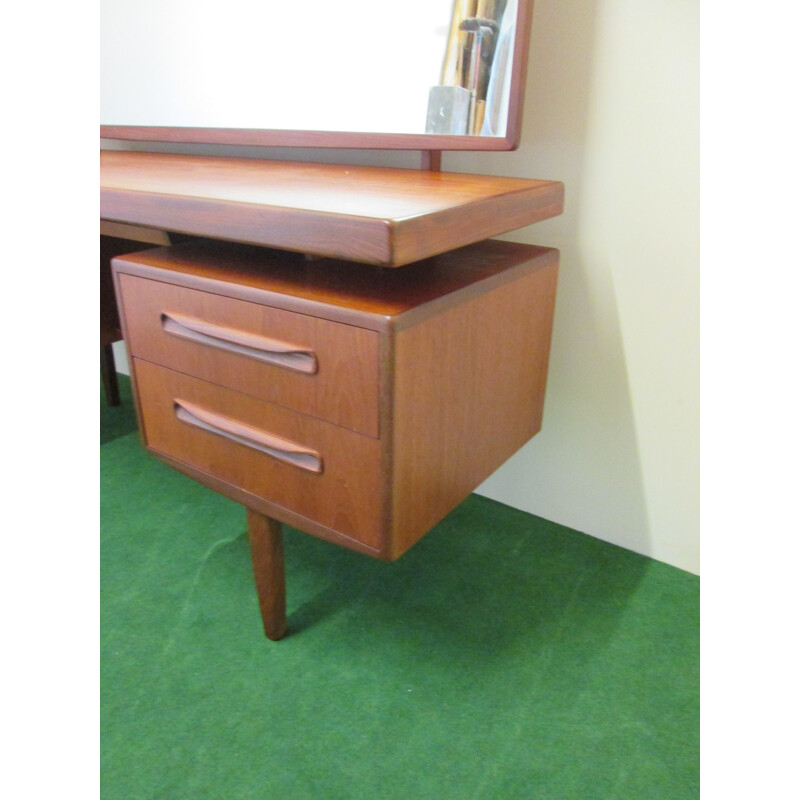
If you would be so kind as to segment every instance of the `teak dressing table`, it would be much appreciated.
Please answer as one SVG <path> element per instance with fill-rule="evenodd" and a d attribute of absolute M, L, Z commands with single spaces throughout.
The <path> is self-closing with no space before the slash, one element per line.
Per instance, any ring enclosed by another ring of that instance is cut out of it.
<path fill-rule="evenodd" d="M 130 362 L 136 410 L 144 447 L 171 466 L 245 506 L 264 633 L 278 640 L 286 630 L 281 523 L 386 561 L 398 558 L 540 429 L 555 296 L 558 253 L 553 249 L 486 239 L 562 213 L 564 187 L 558 182 L 422 171 L 133 152 L 101 152 L 101 234 L 152 243 L 154 230 L 202 238 L 118 256 L 112 262 L 116 295 Z"/>

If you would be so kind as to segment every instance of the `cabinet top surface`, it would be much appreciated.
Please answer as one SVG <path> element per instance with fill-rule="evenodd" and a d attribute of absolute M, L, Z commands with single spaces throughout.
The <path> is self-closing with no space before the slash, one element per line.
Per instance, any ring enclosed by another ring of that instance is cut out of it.
<path fill-rule="evenodd" d="M 115 269 L 124 272 L 273 305 L 294 298 L 289 303 L 295 310 L 335 318 L 341 316 L 334 309 L 345 310 L 345 320 L 381 329 L 388 321 L 450 297 L 475 295 L 524 273 L 556 263 L 559 254 L 553 249 L 495 240 L 491 240 L 440 255 L 399 270 L 364 269 L 360 264 L 330 259 L 305 261 L 302 256 L 265 249 L 212 241 L 199 241 L 132 253 L 115 259 Z"/>
<path fill-rule="evenodd" d="M 151 226 L 191 234 L 276 247 L 388 266 L 402 265 L 562 213 L 563 184 L 551 181 L 390 168 L 120 151 L 101 151 L 101 216 L 106 219 Z"/>
<path fill-rule="evenodd" d="M 550 181 L 405 169 L 309 163 L 119 151 L 101 151 L 101 187 L 158 194 L 167 194 L 338 214 L 398 222 L 409 217 L 434 213 L 474 201 L 554 184 Z"/>

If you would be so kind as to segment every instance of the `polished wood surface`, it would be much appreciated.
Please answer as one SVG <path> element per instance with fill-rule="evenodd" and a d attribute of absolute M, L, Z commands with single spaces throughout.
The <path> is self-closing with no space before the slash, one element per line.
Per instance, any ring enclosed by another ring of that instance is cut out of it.
<path fill-rule="evenodd" d="M 282 437 L 236 419 L 225 414 L 175 397 L 173 401 L 173 410 L 177 419 L 200 430 L 207 431 L 221 437 L 246 446 L 253 450 L 265 453 L 278 461 L 315 474 L 322 474 L 324 466 L 323 458 L 317 450 Z"/>
<path fill-rule="evenodd" d="M 151 363 L 134 358 L 134 375 L 146 446 L 157 453 L 163 453 L 254 494 L 266 498 L 276 506 L 297 510 L 305 516 L 375 548 L 380 547 L 381 527 L 379 521 L 381 509 L 376 507 L 373 499 L 380 495 L 380 441 L 314 418 Z M 247 442 L 186 423 L 177 412 L 182 401 L 228 419 L 232 422 L 296 444 L 319 454 L 323 464 L 321 473 L 311 472 L 273 456 Z"/>
<path fill-rule="evenodd" d="M 212 370 L 201 375 L 206 358 L 174 358 L 173 349 L 185 343 L 168 336 L 160 349 L 144 350 L 132 334 L 131 316 L 137 316 L 151 294 L 160 301 L 164 290 L 197 293 L 205 298 L 190 309 L 195 317 L 216 309 L 222 299 L 241 305 L 241 291 L 260 314 L 272 314 L 279 299 L 296 304 L 291 314 L 313 322 L 315 313 L 336 319 L 342 308 L 321 302 L 320 293 L 346 290 L 326 285 L 324 267 L 295 259 L 283 274 L 268 267 L 277 256 L 251 247 L 182 245 L 115 259 L 113 267 L 133 350 L 172 369 L 134 357 L 132 374 L 147 447 L 193 477 L 261 513 L 332 541 L 387 559 L 397 558 L 540 429 L 558 262 L 557 250 L 500 242 L 485 242 L 442 257 L 451 267 L 419 271 L 417 286 L 398 283 L 386 299 L 391 280 L 371 297 L 363 284 L 353 291 L 360 300 L 349 302 L 347 328 L 373 336 L 378 345 L 375 368 L 361 377 L 360 391 L 378 400 L 378 439 L 323 422 L 313 404 L 300 414 L 275 397 L 269 403 L 243 392 L 229 363 L 235 354 L 222 353 Z M 286 454 L 300 450 L 313 469 L 304 471 Z M 247 316 L 235 310 L 224 322 L 245 325 Z M 142 295 L 132 305 L 128 298 L 131 284 Z M 158 321 L 162 304 L 155 302 L 151 316 Z M 275 291 L 292 283 L 291 296 Z M 224 282 L 231 266 L 235 281 Z M 275 436 L 285 442 L 270 449 Z M 305 290 L 314 300 L 300 298 Z M 320 474 L 313 472 L 318 457 Z"/>
<path fill-rule="evenodd" d="M 144 243 L 154 246 L 167 246 L 171 244 L 169 236 L 165 231 L 157 229 L 100 219 L 100 232 L 102 236 Z"/>
<path fill-rule="evenodd" d="M 108 220 L 218 239 L 224 239 L 385 266 L 400 266 L 562 213 L 563 185 L 559 182 L 441 172 L 137 152 L 101 151 L 101 217 Z"/>
<path fill-rule="evenodd" d="M 128 347 L 134 356 L 303 412 L 374 437 L 378 437 L 378 335 L 373 331 L 198 290 L 123 274 L 120 278 L 121 302 L 126 310 Z M 263 360 L 263 354 L 242 346 L 249 336 L 286 345 L 291 343 L 312 355 L 314 366 L 309 374 L 308 360 L 295 369 L 290 362 L 281 363 L 279 353 L 271 364 Z M 205 330 L 217 335 L 185 338 L 165 323 L 174 320 L 179 333 L 181 320 L 192 326 L 192 320 L 207 324 Z"/>
<path fill-rule="evenodd" d="M 555 258 L 545 259 L 522 277 L 397 333 L 393 389 L 392 438 L 393 452 L 392 557 L 398 557 L 465 498 L 540 429 L 544 399 L 558 266 Z"/>
<path fill-rule="evenodd" d="M 442 151 L 505 151 L 517 149 L 519 145 L 519 134 L 507 137 L 431 134 L 406 134 L 392 133 L 380 134 L 353 132 L 302 131 L 224 128 L 191 128 L 156 126 L 132 126 L 100 125 L 100 139 L 115 140 L 213 144 L 241 146 L 354 149 Z"/>
<path fill-rule="evenodd" d="M 557 251 L 548 248 L 496 240 L 490 240 L 439 255 L 396 270 L 364 269 L 361 264 L 326 258 L 308 260 L 296 253 L 197 239 L 185 244 L 128 254 L 116 260 L 118 272 L 176 284 L 202 291 L 384 332 L 390 326 L 399 329 L 519 277 L 531 259 L 557 259 Z"/>
<path fill-rule="evenodd" d="M 116 302 L 111 272 L 111 261 L 115 256 L 139 249 L 146 249 L 148 246 L 134 241 L 118 239 L 101 235 L 100 240 L 99 290 L 100 308 L 100 339 L 101 347 L 122 338 L 119 314 Z"/>
<path fill-rule="evenodd" d="M 429 150 L 424 150 L 421 154 L 421 169 L 440 173 L 442 160 L 441 151 Z"/>
<path fill-rule="evenodd" d="M 239 486 L 216 477 L 191 465 L 173 458 L 163 453 L 154 453 L 162 462 L 213 491 L 223 495 L 247 508 L 251 508 L 266 516 L 278 520 L 299 530 L 330 542 L 373 557 L 384 558 L 381 550 L 345 535 L 340 531 L 304 516 L 296 510 L 277 505 L 266 498 L 248 491 Z"/>
<path fill-rule="evenodd" d="M 170 243 L 168 235 L 162 231 L 150 231 L 132 226 L 108 226 L 101 223 L 99 292 L 100 346 L 100 357 L 101 375 L 107 403 L 113 407 L 121 403 L 115 360 L 112 346 L 114 342 L 122 339 L 121 322 L 117 306 L 111 271 L 111 261 L 115 256 L 146 248 L 153 244 L 165 245 Z"/>
<path fill-rule="evenodd" d="M 282 638 L 286 631 L 285 571 L 281 523 L 248 508 L 247 513 L 248 536 L 250 545 L 255 582 L 263 626 L 265 634 L 270 640 L 276 641 Z"/>

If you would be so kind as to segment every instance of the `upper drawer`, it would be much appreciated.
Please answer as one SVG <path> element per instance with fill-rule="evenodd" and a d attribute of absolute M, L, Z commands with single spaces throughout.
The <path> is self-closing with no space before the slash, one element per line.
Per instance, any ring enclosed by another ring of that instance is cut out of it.
<path fill-rule="evenodd" d="M 374 437 L 379 435 L 378 333 L 323 319 L 120 273 L 121 307 L 126 320 L 128 343 L 131 355 L 337 424 Z"/>

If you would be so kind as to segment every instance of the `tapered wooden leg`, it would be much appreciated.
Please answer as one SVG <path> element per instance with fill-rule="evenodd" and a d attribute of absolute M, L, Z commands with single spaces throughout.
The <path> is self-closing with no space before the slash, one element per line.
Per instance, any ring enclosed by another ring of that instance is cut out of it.
<path fill-rule="evenodd" d="M 264 630 L 267 638 L 274 641 L 279 640 L 286 630 L 285 574 L 281 523 L 247 508 L 248 532 L 256 586 Z"/>
<path fill-rule="evenodd" d="M 101 372 L 107 403 L 111 406 L 115 406 L 120 404 L 120 395 L 112 345 L 108 344 L 101 346 Z"/>

